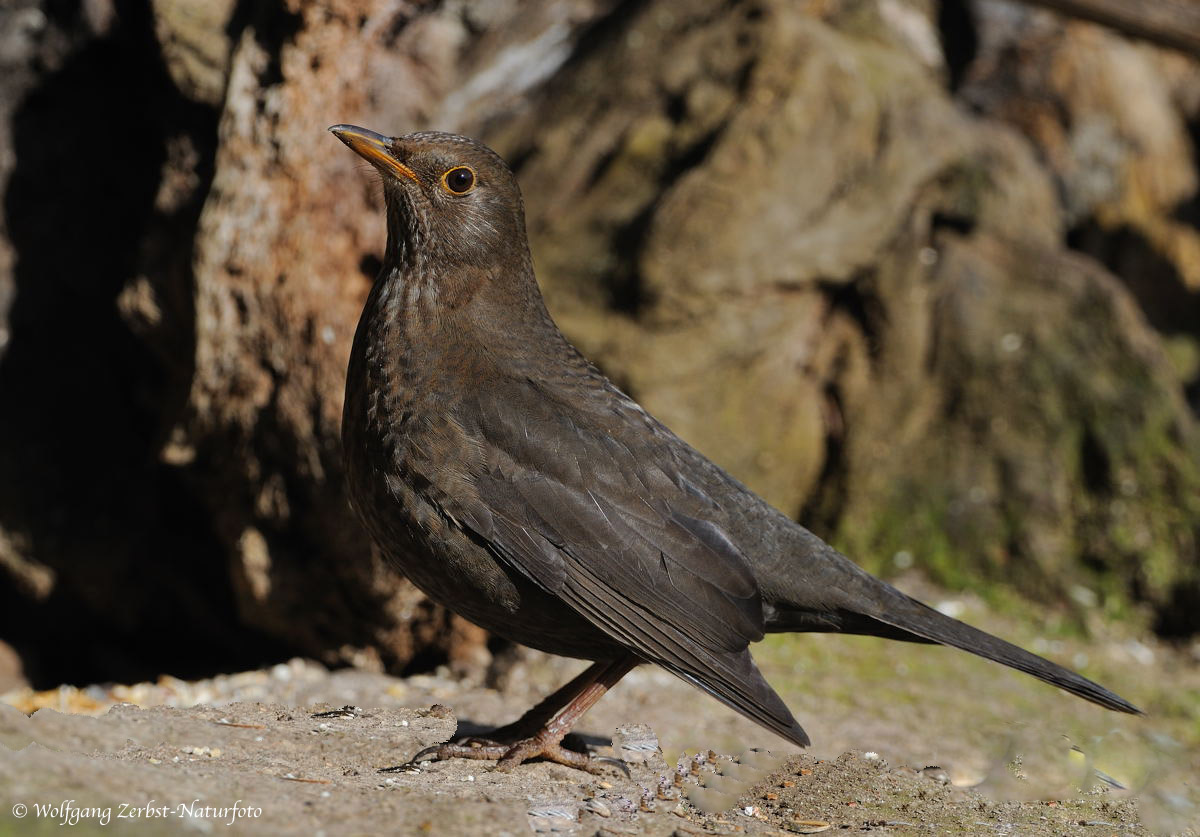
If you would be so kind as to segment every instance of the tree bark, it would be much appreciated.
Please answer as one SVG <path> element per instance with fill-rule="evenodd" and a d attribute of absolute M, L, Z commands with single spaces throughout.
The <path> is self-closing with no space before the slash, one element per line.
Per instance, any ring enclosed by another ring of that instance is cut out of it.
<path fill-rule="evenodd" d="M 1192 0 L 1141 0 L 1134 2 L 1127 0 L 1021 0 L 1027 4 L 1044 7 L 1061 13 L 1102 24 L 1121 32 L 1194 55 L 1200 55 L 1200 5 Z"/>

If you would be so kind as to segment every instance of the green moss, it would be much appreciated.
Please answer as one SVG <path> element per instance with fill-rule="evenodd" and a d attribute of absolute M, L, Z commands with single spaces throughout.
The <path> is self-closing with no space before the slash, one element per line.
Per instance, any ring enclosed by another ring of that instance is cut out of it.
<path fill-rule="evenodd" d="M 1011 289 L 993 299 L 998 311 L 980 319 L 995 331 L 965 334 L 957 345 L 970 351 L 941 370 L 953 410 L 945 416 L 937 438 L 920 445 L 896 468 L 905 476 L 872 497 L 858 498 L 858 512 L 841 520 L 837 541 L 875 569 L 886 569 L 894 552 L 904 549 L 939 583 L 992 595 L 992 582 L 1046 601 L 1066 601 L 1076 585 L 1095 591 L 1107 617 L 1137 617 L 1135 599 L 1165 608 L 1178 584 L 1200 584 L 1196 540 L 1200 527 L 1200 454 L 1191 421 L 1166 368 L 1126 341 L 1117 321 L 1119 300 L 1108 285 L 1088 281 L 1065 300 L 1038 302 L 1041 289 Z M 1020 336 L 1017 349 L 1002 349 L 1006 332 Z"/>
<path fill-rule="evenodd" d="M 1180 380 L 1186 382 L 1193 382 L 1200 378 L 1200 340 L 1191 335 L 1182 334 L 1168 336 L 1164 338 L 1164 347 L 1168 357 Z"/>
<path fill-rule="evenodd" d="M 893 495 L 879 505 L 878 510 L 864 526 L 855 521 L 846 521 L 831 539 L 835 546 L 874 573 L 887 575 L 894 569 L 894 557 L 900 553 L 912 554 L 915 565 L 926 572 L 939 583 L 953 589 L 961 589 L 972 582 L 974 573 L 962 571 L 963 566 L 956 558 L 956 551 L 949 538 L 946 520 L 947 499 L 919 486 L 906 483 L 897 487 Z"/>

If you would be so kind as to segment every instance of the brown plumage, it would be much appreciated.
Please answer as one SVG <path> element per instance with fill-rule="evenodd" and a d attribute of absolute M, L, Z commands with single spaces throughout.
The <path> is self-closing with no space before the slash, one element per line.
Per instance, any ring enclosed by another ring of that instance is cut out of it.
<path fill-rule="evenodd" d="M 387 208 L 388 238 L 385 262 L 359 323 L 348 371 L 343 436 L 352 501 L 366 527 L 389 559 L 432 599 L 502 637 L 552 653 L 598 661 L 593 667 L 491 742 L 473 741 L 436 748 L 435 756 L 502 757 L 506 766 L 536 755 L 586 767 L 587 756 L 563 749 L 559 741 L 577 718 L 632 666 L 646 661 L 662 666 L 788 740 L 806 746 L 810 739 L 757 669 L 746 646 L 773 631 L 843 632 L 954 646 L 1016 668 L 1112 710 L 1137 712 L 1126 700 L 1062 667 L 941 614 L 869 575 L 802 527 L 774 509 L 660 424 L 601 374 L 566 341 L 549 316 L 536 284 L 526 239 L 522 201 L 513 174 L 495 153 L 470 139 L 431 131 L 391 139 L 354 126 L 334 126 L 332 132 L 381 171 Z"/>

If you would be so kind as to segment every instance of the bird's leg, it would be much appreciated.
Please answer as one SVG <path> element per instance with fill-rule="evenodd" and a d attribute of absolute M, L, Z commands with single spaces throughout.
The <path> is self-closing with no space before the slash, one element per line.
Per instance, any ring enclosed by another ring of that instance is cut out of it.
<path fill-rule="evenodd" d="M 614 664 L 602 661 L 594 663 L 570 681 L 546 697 L 515 721 L 493 730 L 487 737 L 493 741 L 512 743 L 532 736 L 545 727 L 574 700 L 600 680 L 605 670 Z M 595 698 L 588 703 L 584 711 L 598 700 L 607 688 L 611 688 L 632 666 L 632 664 L 614 676 Z M 581 716 L 584 712 L 580 711 L 575 717 Z"/>
<path fill-rule="evenodd" d="M 508 770 L 530 759 L 538 757 L 581 769 L 589 769 L 594 759 L 590 755 L 563 747 L 562 740 L 581 716 L 640 661 L 628 655 L 620 660 L 596 662 L 575 678 L 546 698 L 513 723 L 497 729 L 487 737 L 469 737 L 448 743 L 427 748 L 414 756 L 411 762 L 457 758 L 497 760 L 499 769 Z"/>
<path fill-rule="evenodd" d="M 577 721 L 611 688 L 638 663 L 635 658 L 627 657 L 604 665 L 596 663 L 587 670 L 598 669 L 590 681 L 578 684 L 579 678 L 567 685 L 576 685 L 576 693 L 533 734 L 514 742 L 498 761 L 497 769 L 509 770 L 529 759 L 539 757 L 581 769 L 588 769 L 593 766 L 593 756 L 563 747 L 561 742 Z M 540 703 L 532 712 L 544 708 Z"/>

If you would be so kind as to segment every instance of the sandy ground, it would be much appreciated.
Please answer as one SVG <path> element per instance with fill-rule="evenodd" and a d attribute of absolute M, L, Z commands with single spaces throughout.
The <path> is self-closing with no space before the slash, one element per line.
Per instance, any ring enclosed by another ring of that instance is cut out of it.
<path fill-rule="evenodd" d="M 6 694 L 0 714 L 0 835 L 56 833 L 70 825 L 72 833 L 335 834 L 759 834 L 802 833 L 1083 835 L 1200 834 L 1200 670 L 1194 653 L 1120 636 L 1084 639 L 1033 637 L 969 599 L 956 605 L 975 621 L 1082 667 L 1148 709 L 1145 719 L 1102 711 L 1017 674 L 943 649 L 849 638 L 779 637 L 755 649 L 761 664 L 814 738 L 814 748 L 802 755 L 672 676 L 647 667 L 636 670 L 585 717 L 578 730 L 597 751 L 626 758 L 631 776 L 609 768 L 599 775 L 539 762 L 502 774 L 486 763 L 455 760 L 395 773 L 379 772 L 454 734 L 510 720 L 584 665 L 529 652 L 514 653 L 475 680 L 441 672 L 402 679 L 353 670 L 331 672 L 304 660 L 188 684 L 165 677 L 159 683 Z"/>

